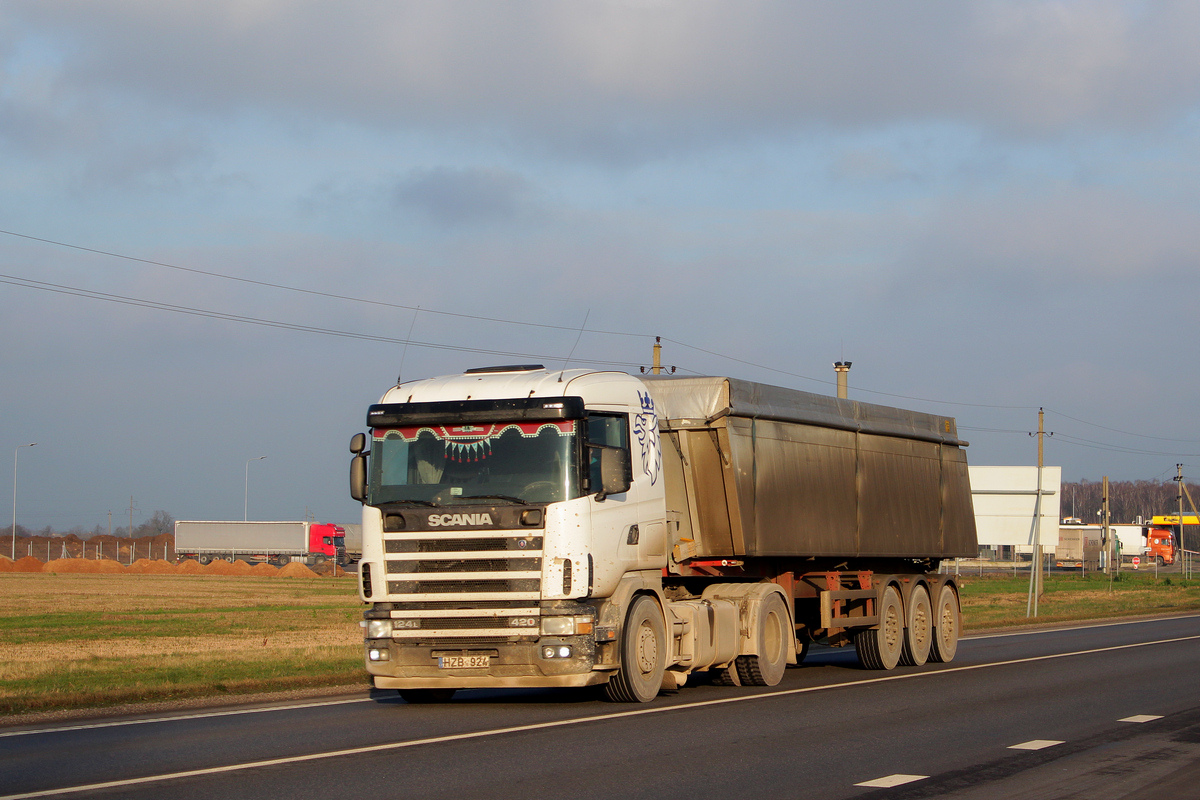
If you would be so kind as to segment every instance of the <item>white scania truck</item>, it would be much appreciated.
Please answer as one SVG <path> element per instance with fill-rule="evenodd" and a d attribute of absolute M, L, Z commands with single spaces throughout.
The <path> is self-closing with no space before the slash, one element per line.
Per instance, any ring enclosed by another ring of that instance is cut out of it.
<path fill-rule="evenodd" d="M 611 700 L 642 703 L 686 683 L 691 673 L 704 672 L 720 684 L 776 685 L 812 642 L 855 646 L 863 667 L 881 669 L 953 659 L 962 622 L 955 576 L 937 572 L 941 559 L 978 555 L 965 452 L 952 419 L 720 377 L 634 377 L 625 373 L 512 366 L 398 384 L 367 410 L 368 433 L 353 436 L 349 490 L 363 504 L 361 579 L 367 668 L 377 689 L 397 689 L 410 703 L 446 700 L 460 687 L 573 687 L 602 684 Z"/>

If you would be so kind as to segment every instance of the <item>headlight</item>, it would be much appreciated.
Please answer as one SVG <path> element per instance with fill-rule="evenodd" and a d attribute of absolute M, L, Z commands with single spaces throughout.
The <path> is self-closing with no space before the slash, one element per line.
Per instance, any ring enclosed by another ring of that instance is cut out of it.
<path fill-rule="evenodd" d="M 371 619 L 367 621 L 367 629 L 366 638 L 371 639 L 391 638 L 393 628 L 391 619 Z"/>
<path fill-rule="evenodd" d="M 556 616 L 542 618 L 541 625 L 541 634 L 547 636 L 564 636 L 589 634 L 593 631 L 594 621 L 593 616 Z"/>

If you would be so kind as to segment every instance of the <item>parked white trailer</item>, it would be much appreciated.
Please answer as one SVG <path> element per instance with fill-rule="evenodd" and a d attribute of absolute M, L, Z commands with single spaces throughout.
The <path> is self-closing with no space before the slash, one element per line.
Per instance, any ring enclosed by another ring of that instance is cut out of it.
<path fill-rule="evenodd" d="M 315 563 L 336 559 L 340 564 L 345 558 L 342 529 L 335 525 L 302 521 L 177 521 L 175 525 L 175 551 L 178 558 L 191 558 L 206 564 L 213 560 L 260 562 L 283 564 L 292 561 Z"/>
<path fill-rule="evenodd" d="M 365 603 L 366 665 L 377 689 L 398 689 L 410 701 L 441 700 L 460 688 L 605 685 L 610 699 L 643 702 L 705 670 L 719 683 L 774 685 L 813 641 L 856 647 L 862 664 L 878 669 L 954 658 L 961 622 L 956 578 L 937 572 L 941 559 L 975 556 L 977 547 L 965 453 L 951 418 L 843 400 L 722 377 L 652 378 L 584 370 L 548 371 L 539 366 L 491 368 L 397 385 L 367 411 L 369 433 L 352 439 L 351 495 L 364 503 L 360 594 Z"/>

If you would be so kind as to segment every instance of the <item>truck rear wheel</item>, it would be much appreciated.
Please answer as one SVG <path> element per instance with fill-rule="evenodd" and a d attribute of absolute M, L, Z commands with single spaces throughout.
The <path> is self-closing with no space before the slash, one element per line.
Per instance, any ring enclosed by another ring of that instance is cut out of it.
<path fill-rule="evenodd" d="M 899 663 L 906 666 L 920 666 L 927 662 L 931 648 L 933 632 L 933 622 L 929 594 L 925 587 L 919 585 L 913 589 L 909 599 L 906 618 L 906 627 L 902 651 Z"/>
<path fill-rule="evenodd" d="M 737 657 L 736 668 L 742 685 L 775 686 L 781 681 L 787 665 L 790 619 L 782 599 L 778 594 L 770 594 L 763 603 L 759 612 L 756 632 L 758 655 L 745 655 Z"/>
<path fill-rule="evenodd" d="M 667 641 L 665 631 L 665 621 L 656 601 L 647 595 L 639 595 L 633 602 L 628 613 L 622 633 L 620 652 L 620 668 L 605 686 L 605 693 L 608 699 L 615 702 L 649 702 L 659 694 L 665 669 Z"/>
<path fill-rule="evenodd" d="M 950 585 L 944 585 L 940 590 L 937 603 L 933 609 L 934 631 L 929 656 L 930 662 L 943 663 L 952 661 L 956 653 L 961 624 L 958 595 Z"/>
<path fill-rule="evenodd" d="M 879 602 L 879 624 L 877 628 L 858 631 L 855 636 L 855 646 L 859 660 L 864 668 L 890 670 L 898 664 L 902 650 L 904 629 L 901 599 L 894 586 L 888 586 L 884 591 Z"/>

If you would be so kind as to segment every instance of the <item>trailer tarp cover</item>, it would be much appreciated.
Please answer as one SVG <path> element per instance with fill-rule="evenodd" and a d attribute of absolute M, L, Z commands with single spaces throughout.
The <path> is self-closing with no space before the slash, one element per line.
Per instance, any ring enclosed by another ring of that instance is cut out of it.
<path fill-rule="evenodd" d="M 645 377 L 661 430 L 664 472 L 673 477 L 666 482 L 668 511 L 679 515 L 674 537 L 687 557 L 793 557 L 938 559 L 977 556 L 976 531 L 965 452 L 952 418 L 847 400 L 722 377 Z"/>

